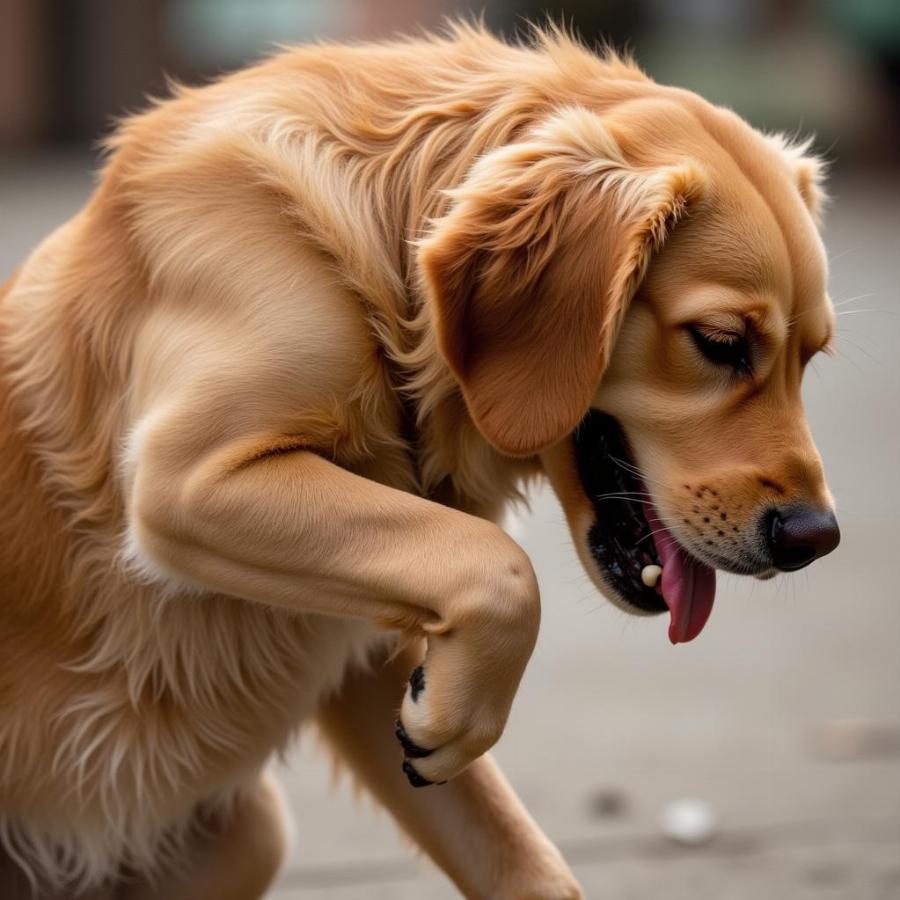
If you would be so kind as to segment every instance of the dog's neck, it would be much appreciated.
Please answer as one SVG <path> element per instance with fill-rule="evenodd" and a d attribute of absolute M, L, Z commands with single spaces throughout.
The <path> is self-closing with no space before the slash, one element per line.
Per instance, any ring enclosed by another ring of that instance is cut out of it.
<path fill-rule="evenodd" d="M 530 88 L 516 81 L 513 66 L 500 78 L 493 60 L 482 60 L 476 71 L 463 71 L 450 60 L 413 69 L 403 77 L 419 78 L 417 106 L 401 108 L 377 74 L 359 73 L 355 100 L 315 120 L 315 131 L 298 137 L 316 165 L 316 176 L 305 176 L 298 192 L 307 197 L 326 187 L 344 197 L 351 212 L 340 224 L 343 233 L 334 234 L 335 222 L 317 223 L 315 205 L 308 202 L 292 214 L 303 218 L 303 232 L 314 236 L 344 275 L 350 273 L 385 356 L 387 372 L 399 400 L 402 437 L 410 448 L 418 489 L 426 496 L 471 509 L 496 507 L 517 494 L 521 478 L 537 471 L 536 460 L 513 460 L 498 453 L 480 434 L 468 414 L 457 383 L 440 352 L 416 261 L 416 243 L 453 200 L 448 192 L 460 185 L 476 158 L 512 140 L 540 116 L 551 100 L 536 94 L 523 104 L 521 93 Z M 447 104 L 448 79 L 458 80 L 465 103 Z M 302 91 L 316 92 L 316 81 L 300 70 Z M 380 110 L 377 127 L 361 107 Z M 469 82 L 482 83 L 480 95 L 473 100 Z M 458 53 L 458 48 L 435 47 L 437 55 Z M 304 56 L 300 50 L 292 64 L 302 71 Z"/>

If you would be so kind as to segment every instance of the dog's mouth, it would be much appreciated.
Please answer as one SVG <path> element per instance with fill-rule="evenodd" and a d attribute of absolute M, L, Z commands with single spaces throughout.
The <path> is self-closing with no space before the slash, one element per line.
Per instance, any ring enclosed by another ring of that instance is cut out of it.
<path fill-rule="evenodd" d="M 689 553 L 662 522 L 654 506 L 651 493 L 645 485 L 633 461 L 623 430 L 615 417 L 591 409 L 574 434 L 576 462 L 582 485 L 595 510 L 595 519 L 587 535 L 588 549 L 607 587 L 614 592 L 623 607 L 639 614 L 657 614 L 669 610 L 671 616 L 669 636 L 672 643 L 688 642 L 700 633 L 710 615 L 715 595 L 715 570 Z M 658 571 L 647 567 L 661 567 L 661 577 L 653 584 Z"/>

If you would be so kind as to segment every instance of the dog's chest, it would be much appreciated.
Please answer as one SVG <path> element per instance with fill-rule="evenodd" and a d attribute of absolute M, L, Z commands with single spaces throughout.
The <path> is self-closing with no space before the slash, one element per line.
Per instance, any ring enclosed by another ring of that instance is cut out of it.
<path fill-rule="evenodd" d="M 192 598 L 169 625 L 170 644 L 162 649 L 155 663 L 163 688 L 164 705 L 177 712 L 182 741 L 192 741 L 208 777 L 228 779 L 237 772 L 260 762 L 282 746 L 296 728 L 315 711 L 323 695 L 339 686 L 348 665 L 365 658 L 367 648 L 378 636 L 370 624 L 345 618 L 275 612 L 244 601 L 221 597 L 206 601 L 197 609 Z M 151 689 L 146 714 L 154 717 L 156 697 Z M 184 777 L 192 777 L 188 767 Z"/>
<path fill-rule="evenodd" d="M 0 719 L 0 745 L 6 752 L 0 771 L 0 827 L 42 861 L 63 857 L 74 864 L 73 874 L 104 878 L 126 865 L 139 870 L 154 865 L 156 849 L 182 834 L 198 804 L 228 803 L 235 791 L 255 778 L 268 759 L 315 710 L 324 693 L 338 686 L 348 665 L 363 658 L 379 635 L 368 623 L 346 619 L 278 614 L 231 597 L 173 597 L 156 609 L 137 605 L 93 645 L 91 653 L 74 663 L 47 665 L 56 676 L 30 708 L 20 705 Z"/>
<path fill-rule="evenodd" d="M 59 825 L 98 828 L 111 815 L 128 830 L 127 822 L 152 828 L 184 818 L 199 801 L 224 794 L 251 778 L 315 710 L 323 695 L 338 686 L 348 665 L 365 659 L 367 648 L 380 638 L 374 628 L 366 622 L 321 616 L 280 614 L 228 597 L 173 597 L 157 610 L 132 611 L 131 621 L 117 623 L 117 633 L 97 642 L 92 653 L 78 661 L 48 716 L 53 733 L 39 736 L 55 748 L 52 766 L 44 765 L 43 778 L 16 778 L 19 785 L 42 785 L 39 796 L 18 797 L 23 809 L 51 811 Z M 36 761 L 22 758 L 20 772 Z M 27 715 L 17 730 L 28 730 Z"/>

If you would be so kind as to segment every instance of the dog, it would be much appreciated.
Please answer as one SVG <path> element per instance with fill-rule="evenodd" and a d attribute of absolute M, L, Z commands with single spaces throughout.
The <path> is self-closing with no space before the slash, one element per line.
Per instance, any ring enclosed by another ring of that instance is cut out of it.
<path fill-rule="evenodd" d="M 116 128 L 96 191 L 84 209 L 45 240 L 3 287 L 0 305 L 0 835 L 3 896 L 256 899 L 276 875 L 286 845 L 286 811 L 265 764 L 304 723 L 315 723 L 337 756 L 468 898 L 581 898 L 577 882 L 486 753 L 500 736 L 539 629 L 539 592 L 527 554 L 495 523 L 529 480 L 550 478 L 588 575 L 609 600 L 631 614 L 669 613 L 672 642 L 695 639 L 712 609 L 716 569 L 764 577 L 801 567 L 834 548 L 840 538 L 820 459 L 804 418 L 799 387 L 806 362 L 832 342 L 833 322 L 819 221 L 824 166 L 802 146 L 762 133 L 690 92 L 656 84 L 625 57 L 593 53 L 553 28 L 522 44 L 503 43 L 478 26 L 458 25 L 446 34 L 381 44 L 300 46 L 198 89 L 182 89 Z"/>

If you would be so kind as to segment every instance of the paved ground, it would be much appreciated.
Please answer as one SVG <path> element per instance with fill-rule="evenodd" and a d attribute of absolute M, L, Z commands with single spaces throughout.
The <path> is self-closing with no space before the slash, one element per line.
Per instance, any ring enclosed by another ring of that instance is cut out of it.
<path fill-rule="evenodd" d="M 836 301 L 866 295 L 842 308 L 838 357 L 817 362 L 807 384 L 807 404 L 838 502 L 844 538 L 840 551 L 803 573 L 764 584 L 724 578 L 710 625 L 697 643 L 671 648 L 663 620 L 629 620 L 596 597 L 574 558 L 557 504 L 546 492 L 535 495 L 532 515 L 518 517 L 510 526 L 533 556 L 543 587 L 545 613 L 542 636 L 497 755 L 528 806 L 569 857 L 591 897 L 624 900 L 742 900 L 764 896 L 779 900 L 886 900 L 900 898 L 900 607 L 897 572 L 900 525 L 900 304 L 895 293 L 900 274 L 899 187 L 855 182 L 839 183 L 826 237 L 833 261 L 832 293 Z M 393 900 L 456 897 L 443 878 L 408 852 L 385 816 L 354 800 L 345 784 L 332 791 L 326 763 L 305 743 L 289 760 L 283 772 L 298 822 L 295 852 L 272 900 Z M 89 187 L 82 158 L 0 161 L 0 279 L 37 240 L 80 203 Z M 665 803 L 685 795 L 705 799 L 718 813 L 721 832 L 707 847 L 688 851 L 668 843 L 659 835 L 658 816 Z M 598 796 L 619 793 L 625 809 L 615 817 L 597 815 Z"/>

